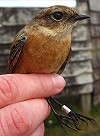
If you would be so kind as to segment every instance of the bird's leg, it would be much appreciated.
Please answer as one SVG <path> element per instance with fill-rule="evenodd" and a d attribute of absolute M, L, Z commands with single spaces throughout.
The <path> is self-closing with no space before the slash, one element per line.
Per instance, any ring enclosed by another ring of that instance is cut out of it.
<path fill-rule="evenodd" d="M 72 129 L 76 131 L 78 130 L 82 130 L 79 128 L 78 129 L 79 121 L 80 119 L 81 121 L 86 123 L 88 126 L 88 124 L 87 120 L 97 122 L 92 118 L 88 117 L 81 114 L 72 112 L 68 107 L 62 104 L 52 97 L 48 97 L 50 98 L 46 98 L 46 99 L 52 110 L 57 120 L 61 127 L 64 131 L 66 134 L 65 128 L 64 130 L 64 126 L 65 126 Z M 51 101 L 54 101 L 61 109 L 64 113 L 64 115 L 62 114 L 57 113 L 53 107 L 51 103 Z M 71 124 L 75 126 L 73 127 L 69 124 L 73 123 Z"/>

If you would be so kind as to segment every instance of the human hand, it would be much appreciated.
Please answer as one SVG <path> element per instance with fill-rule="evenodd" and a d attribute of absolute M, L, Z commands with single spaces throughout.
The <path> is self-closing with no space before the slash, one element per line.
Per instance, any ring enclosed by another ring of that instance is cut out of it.
<path fill-rule="evenodd" d="M 9 74 L 7 75 L 0 75 L 0 109 L 0 136 L 43 136 L 44 134 L 44 126 L 43 121 L 46 119 L 50 112 L 50 108 L 45 98 L 53 95 L 58 93 L 62 90 L 65 85 L 65 83 L 64 79 L 60 76 L 56 74 Z"/>

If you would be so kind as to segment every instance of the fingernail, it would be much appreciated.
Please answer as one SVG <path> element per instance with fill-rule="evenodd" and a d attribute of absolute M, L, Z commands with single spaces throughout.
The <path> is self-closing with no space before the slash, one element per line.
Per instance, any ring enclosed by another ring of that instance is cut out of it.
<path fill-rule="evenodd" d="M 57 88 L 61 89 L 65 87 L 66 83 L 64 79 L 64 78 L 57 74 L 52 74 L 52 78 L 54 83 Z"/>

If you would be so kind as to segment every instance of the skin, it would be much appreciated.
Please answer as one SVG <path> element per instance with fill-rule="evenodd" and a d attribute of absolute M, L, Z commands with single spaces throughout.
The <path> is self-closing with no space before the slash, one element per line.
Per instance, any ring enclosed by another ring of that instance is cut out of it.
<path fill-rule="evenodd" d="M 63 78 L 62 77 L 55 74 L 51 74 L 46 75 L 42 74 L 10 74 L 8 75 L 0 75 L 0 122 L 0 136 L 43 136 L 44 134 L 44 125 L 43 121 L 46 119 L 50 112 L 50 108 L 45 98 L 46 97 L 59 93 L 63 88 L 65 86 L 65 82 Z"/>

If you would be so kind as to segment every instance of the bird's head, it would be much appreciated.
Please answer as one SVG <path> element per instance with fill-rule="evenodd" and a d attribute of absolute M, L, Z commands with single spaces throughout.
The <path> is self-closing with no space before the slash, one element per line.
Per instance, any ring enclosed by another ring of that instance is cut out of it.
<path fill-rule="evenodd" d="M 37 25 L 40 30 L 40 31 L 44 32 L 44 34 L 52 36 L 60 35 L 59 36 L 65 35 L 67 34 L 67 35 L 71 33 L 73 27 L 77 21 L 89 18 L 89 16 L 82 14 L 81 14 L 74 9 L 66 6 L 62 6 L 58 5 L 59 6 L 54 6 L 47 8 L 46 8 L 42 10 L 37 14 L 33 20 L 34 20 L 35 24 L 37 24 Z"/>

